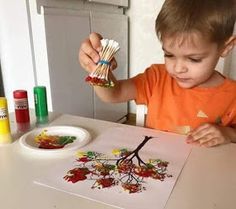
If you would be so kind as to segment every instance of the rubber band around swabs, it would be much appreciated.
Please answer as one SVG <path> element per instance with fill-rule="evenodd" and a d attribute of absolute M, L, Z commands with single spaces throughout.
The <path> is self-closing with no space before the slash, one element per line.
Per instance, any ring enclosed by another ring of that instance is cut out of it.
<path fill-rule="evenodd" d="M 102 64 L 109 65 L 110 67 L 111 63 L 108 61 L 104 60 L 100 60 L 97 64 Z"/>

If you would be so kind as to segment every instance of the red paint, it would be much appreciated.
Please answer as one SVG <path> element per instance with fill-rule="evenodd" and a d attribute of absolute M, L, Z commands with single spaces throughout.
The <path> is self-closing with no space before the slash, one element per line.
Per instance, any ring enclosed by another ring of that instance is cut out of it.
<path fill-rule="evenodd" d="M 54 142 L 50 140 L 43 140 L 39 142 L 39 148 L 44 149 L 59 149 L 64 147 L 66 145 L 61 145 L 56 142 Z"/>
<path fill-rule="evenodd" d="M 122 185 L 122 186 L 124 189 L 129 191 L 129 193 L 134 193 L 141 192 L 141 185 L 137 183 L 138 184 L 125 183 L 123 184 Z"/>
<path fill-rule="evenodd" d="M 77 160 L 80 162 L 89 162 L 90 160 L 86 157 L 82 157 Z"/>
<path fill-rule="evenodd" d="M 18 128 L 18 130 L 23 131 L 27 131 L 30 127 L 30 119 L 28 105 L 28 100 L 27 91 L 23 90 L 17 90 L 13 92 L 14 101 L 15 107 L 15 115 Z"/>
<path fill-rule="evenodd" d="M 64 179 L 69 182 L 75 183 L 79 181 L 82 181 L 88 178 L 85 176 L 88 175 L 90 172 L 88 168 L 76 168 L 71 170 L 67 173 L 69 174 L 65 176 Z"/>
<path fill-rule="evenodd" d="M 101 188 L 105 188 L 110 187 L 114 185 L 115 185 L 115 179 L 113 178 L 104 178 L 96 180 L 97 183 L 103 187 Z"/>
<path fill-rule="evenodd" d="M 138 176 L 145 177 L 149 177 L 155 174 L 155 171 L 152 169 L 148 168 L 144 166 L 140 166 L 142 167 L 137 167 L 134 169 L 134 173 L 138 175 Z"/>

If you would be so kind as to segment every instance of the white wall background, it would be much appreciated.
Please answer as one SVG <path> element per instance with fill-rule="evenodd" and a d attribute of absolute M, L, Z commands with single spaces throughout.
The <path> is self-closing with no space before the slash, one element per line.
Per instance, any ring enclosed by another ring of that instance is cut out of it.
<path fill-rule="evenodd" d="M 142 71 L 151 64 L 157 62 L 155 63 L 163 62 L 163 53 L 161 49 L 161 45 L 155 33 L 155 21 L 156 17 L 159 12 L 164 0 L 157 1 L 155 0 L 148 0 L 148 4 L 146 0 L 136 0 L 134 1 L 130 1 L 130 9 L 126 12 L 130 20 L 130 36 L 129 42 L 130 40 L 130 52 L 129 50 L 130 58 L 130 76 L 133 76 Z"/>
<path fill-rule="evenodd" d="M 32 50 L 31 45 L 29 41 L 29 35 L 28 22 L 26 2 L 25 1 L 7 0 L 0 0 L 0 49 L 1 63 L 2 69 L 11 69 L 8 71 L 2 71 L 3 76 L 3 80 L 5 95 L 8 99 L 8 106 L 10 110 L 13 110 L 13 91 L 17 89 L 30 89 L 31 91 L 31 86 L 34 86 L 35 82 L 34 77 L 33 65 Z M 33 93 L 30 91 L 28 91 L 29 103 L 32 108 L 33 106 Z"/>

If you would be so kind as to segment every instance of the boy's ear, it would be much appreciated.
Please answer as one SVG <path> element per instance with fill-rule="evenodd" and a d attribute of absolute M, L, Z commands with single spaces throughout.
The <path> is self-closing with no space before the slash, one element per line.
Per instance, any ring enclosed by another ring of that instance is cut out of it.
<path fill-rule="evenodd" d="M 236 35 L 232 35 L 225 43 L 223 47 L 223 49 L 221 53 L 221 57 L 226 57 L 229 53 L 234 47 L 236 44 Z"/>

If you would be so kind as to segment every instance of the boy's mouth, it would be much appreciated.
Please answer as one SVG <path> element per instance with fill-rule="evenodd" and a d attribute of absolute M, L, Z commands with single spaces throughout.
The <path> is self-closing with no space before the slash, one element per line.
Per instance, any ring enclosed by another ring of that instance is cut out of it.
<path fill-rule="evenodd" d="M 191 80 L 190 78 L 182 78 L 174 76 L 175 79 L 180 82 L 187 82 Z"/>

